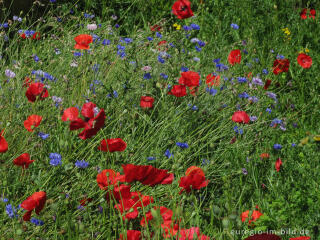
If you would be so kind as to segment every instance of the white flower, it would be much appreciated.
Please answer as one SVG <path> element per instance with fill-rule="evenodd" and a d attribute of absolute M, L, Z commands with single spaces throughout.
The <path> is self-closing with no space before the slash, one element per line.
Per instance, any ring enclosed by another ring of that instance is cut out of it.
<path fill-rule="evenodd" d="M 97 25 L 95 24 L 88 24 L 87 27 L 88 30 L 96 30 L 97 29 Z"/>
<path fill-rule="evenodd" d="M 140 69 L 143 71 L 147 71 L 145 72 L 150 71 L 152 70 L 152 67 L 150 66 L 145 66 Z"/>

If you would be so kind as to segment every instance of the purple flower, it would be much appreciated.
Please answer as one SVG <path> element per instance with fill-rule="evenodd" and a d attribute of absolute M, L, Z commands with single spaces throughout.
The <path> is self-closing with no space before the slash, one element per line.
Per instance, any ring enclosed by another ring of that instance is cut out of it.
<path fill-rule="evenodd" d="M 175 156 L 171 153 L 170 152 L 168 148 L 165 152 L 165 156 L 168 158 L 172 158 L 171 157 L 173 158 Z"/>
<path fill-rule="evenodd" d="M 264 84 L 262 80 L 260 78 L 254 77 L 252 80 L 252 82 L 253 84 L 263 86 Z"/>
<path fill-rule="evenodd" d="M 16 75 L 14 72 L 8 69 L 5 70 L 5 75 L 10 78 L 14 78 Z"/>
<path fill-rule="evenodd" d="M 49 155 L 50 161 L 50 165 L 55 166 L 60 165 L 62 164 L 61 159 L 61 155 L 57 153 L 50 153 Z"/>
<path fill-rule="evenodd" d="M 245 176 L 246 175 L 248 174 L 248 170 L 247 172 L 246 168 L 242 168 L 242 172 Z"/>
<path fill-rule="evenodd" d="M 282 147 L 282 145 L 280 144 L 274 144 L 273 148 L 276 150 L 280 150 Z"/>
<path fill-rule="evenodd" d="M 76 167 L 78 168 L 82 168 L 83 169 L 88 167 L 89 163 L 84 160 L 77 160 L 75 164 Z"/>
<path fill-rule="evenodd" d="M 240 27 L 236 24 L 233 23 L 230 25 L 233 29 L 238 30 L 239 28 Z"/>

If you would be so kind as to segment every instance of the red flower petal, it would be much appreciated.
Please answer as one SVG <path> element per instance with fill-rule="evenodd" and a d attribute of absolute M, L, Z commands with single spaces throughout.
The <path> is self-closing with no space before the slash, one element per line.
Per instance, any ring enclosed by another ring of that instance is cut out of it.
<path fill-rule="evenodd" d="M 36 192 L 34 193 L 25 200 L 22 202 L 21 207 L 29 211 L 23 216 L 24 221 L 29 221 L 31 216 L 32 210 L 35 209 L 36 213 L 38 215 L 43 208 L 45 204 L 46 200 L 46 193 L 42 191 L 38 192 Z"/>
<path fill-rule="evenodd" d="M 269 79 L 268 78 L 264 86 L 264 89 L 267 90 L 271 83 L 271 80 Z"/>
<path fill-rule="evenodd" d="M 125 240 L 123 239 L 130 240 L 140 240 L 142 239 L 141 234 L 141 232 L 136 230 L 127 230 L 126 237 L 123 237 L 123 234 L 120 234 L 120 239 L 118 240 Z"/>
<path fill-rule="evenodd" d="M 199 74 L 196 72 L 190 71 L 186 71 L 188 72 L 182 72 L 179 80 L 179 84 L 185 85 L 189 87 L 198 86 L 199 86 L 199 82 L 200 78 Z"/>
<path fill-rule="evenodd" d="M 232 117 L 232 121 L 234 122 L 243 123 L 247 124 L 248 122 L 249 124 L 250 118 L 245 111 L 238 111 L 234 113 Z"/>
<path fill-rule="evenodd" d="M 106 152 L 110 152 L 123 151 L 126 149 L 127 144 L 120 138 L 117 138 L 113 139 L 106 139 L 108 140 L 103 139 L 100 143 L 100 147 L 99 145 L 98 150 Z"/>
<path fill-rule="evenodd" d="M 7 151 L 8 149 L 8 144 L 4 137 L 2 135 L 4 130 L 3 129 L 0 133 L 0 153 L 3 153 Z"/>
<path fill-rule="evenodd" d="M 140 106 L 143 108 L 152 108 L 153 106 L 154 99 L 153 97 L 145 96 L 141 96 L 140 102 Z"/>
<path fill-rule="evenodd" d="M 13 164 L 19 166 L 23 167 L 21 168 L 25 168 L 27 169 L 32 162 L 33 162 L 35 161 L 30 159 L 30 155 L 28 153 L 24 153 L 20 155 L 20 156 L 15 159 L 14 158 Z"/>
<path fill-rule="evenodd" d="M 241 61 L 241 52 L 238 48 L 237 50 L 232 50 L 229 55 L 228 57 L 228 61 L 231 65 L 235 65 L 236 63 L 240 63 Z"/>
<path fill-rule="evenodd" d="M 110 169 L 106 169 L 97 175 L 97 179 L 96 179 L 98 184 L 100 188 L 104 190 L 108 189 L 108 186 L 111 185 L 115 184 L 116 180 L 115 182 L 116 176 L 116 172 L 114 170 Z"/>
<path fill-rule="evenodd" d="M 281 164 L 282 166 L 282 162 L 280 158 L 278 158 L 275 164 L 276 171 L 279 172 L 280 170 Z"/>
<path fill-rule="evenodd" d="M 311 237 L 305 236 L 302 236 L 298 237 L 290 238 L 290 240 L 307 240 L 311 239 Z"/>
<path fill-rule="evenodd" d="M 89 102 L 84 104 L 83 104 L 81 112 L 82 115 L 87 118 L 93 118 L 94 116 L 94 109 L 96 106 L 97 105 L 91 102 Z"/>
<path fill-rule="evenodd" d="M 39 126 L 41 121 L 42 121 L 42 117 L 38 115 L 31 115 L 27 118 L 28 119 L 24 121 L 24 127 L 30 132 L 32 132 L 34 128 Z"/>
<path fill-rule="evenodd" d="M 36 100 L 36 97 L 39 96 L 39 99 L 42 100 L 43 100 L 49 96 L 48 92 L 46 88 L 44 88 L 44 84 L 40 83 L 31 83 L 25 94 L 28 99 L 28 101 L 33 102 L 37 101 Z"/>
<path fill-rule="evenodd" d="M 297 60 L 298 63 L 301 67 L 306 68 L 310 68 L 312 64 L 312 58 L 309 56 L 305 54 L 302 53 L 298 55 Z"/>
<path fill-rule="evenodd" d="M 287 59 L 276 59 L 273 64 L 273 73 L 276 75 L 282 72 L 288 72 L 290 63 L 291 62 Z"/>
<path fill-rule="evenodd" d="M 172 9 L 173 14 L 177 16 L 179 19 L 183 19 L 191 17 L 194 15 L 191 9 L 191 4 L 189 0 L 178 0 L 173 4 Z"/>
<path fill-rule="evenodd" d="M 61 119 L 63 121 L 74 121 L 78 120 L 78 117 L 79 113 L 77 108 L 75 107 L 72 107 L 65 109 Z"/>
<path fill-rule="evenodd" d="M 89 44 L 93 42 L 93 37 L 90 35 L 84 34 L 82 34 L 77 36 L 73 39 L 76 41 L 76 45 L 73 47 L 76 49 L 90 49 Z"/>
<path fill-rule="evenodd" d="M 182 97 L 187 95 L 186 90 L 186 86 L 184 85 L 174 85 L 170 92 L 167 94 L 172 95 L 173 95 L 177 97 Z"/>
<path fill-rule="evenodd" d="M 209 86 L 207 87 L 218 86 L 220 85 L 220 75 L 216 76 L 212 74 L 208 74 L 206 78 L 206 84 Z"/>

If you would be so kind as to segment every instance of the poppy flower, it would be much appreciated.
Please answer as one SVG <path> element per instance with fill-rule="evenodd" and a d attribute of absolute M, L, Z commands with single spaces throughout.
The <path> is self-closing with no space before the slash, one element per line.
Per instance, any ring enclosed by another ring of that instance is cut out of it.
<path fill-rule="evenodd" d="M 179 19 L 183 19 L 191 17 L 194 15 L 191 9 L 191 4 L 189 0 L 178 0 L 173 4 L 172 9 L 173 14 L 177 16 Z"/>
<path fill-rule="evenodd" d="M 207 87 L 218 86 L 220 85 L 220 75 L 214 76 L 216 75 L 210 74 L 208 74 L 206 78 L 206 84 L 209 86 Z"/>
<path fill-rule="evenodd" d="M 26 35 L 27 34 L 23 33 L 19 35 L 21 36 L 20 37 L 24 39 L 26 39 Z"/>
<path fill-rule="evenodd" d="M 264 90 L 267 90 L 271 83 L 271 80 L 269 79 L 268 78 L 264 86 Z"/>
<path fill-rule="evenodd" d="M 7 151 L 8 149 L 8 144 L 4 137 L 2 135 L 4 131 L 3 129 L 0 133 L 0 153 L 3 153 Z"/>
<path fill-rule="evenodd" d="M 38 115 L 31 115 L 27 118 L 28 119 L 24 121 L 24 127 L 30 132 L 32 132 L 34 128 L 38 127 L 40 124 L 42 120 L 42 117 Z"/>
<path fill-rule="evenodd" d="M 260 234 L 256 234 L 248 237 L 243 240 L 281 240 L 281 237 L 278 236 L 274 234 L 264 233 Z"/>
<path fill-rule="evenodd" d="M 24 153 L 20 155 L 20 156 L 15 159 L 14 158 L 13 164 L 19 166 L 21 166 L 24 170 L 25 168 L 27 169 L 32 162 L 33 162 L 35 161 L 30 159 L 30 155 L 28 153 Z"/>
<path fill-rule="evenodd" d="M 184 85 L 174 85 L 170 92 L 168 92 L 169 95 L 173 95 L 177 97 L 182 97 L 187 95 L 186 90 L 186 86 Z"/>
<path fill-rule="evenodd" d="M 210 238 L 200 233 L 200 228 L 198 227 L 192 227 L 189 229 L 180 229 L 180 233 L 181 237 L 180 236 L 179 240 L 197 240 L 209 240 Z"/>
<path fill-rule="evenodd" d="M 105 190 L 107 190 L 110 185 L 114 185 L 118 182 L 120 181 L 124 181 L 124 177 L 122 174 L 121 176 L 119 172 L 116 173 L 114 170 L 110 169 L 106 169 L 104 170 L 98 174 L 96 180 L 100 189 Z"/>
<path fill-rule="evenodd" d="M 24 84 L 23 82 L 23 87 L 30 87 L 30 86 L 32 82 L 32 81 L 29 77 L 25 77 Z"/>
<path fill-rule="evenodd" d="M 231 65 L 235 65 L 236 63 L 240 63 L 241 61 L 241 52 L 238 48 L 237 50 L 232 50 L 229 55 L 228 57 L 228 61 Z"/>
<path fill-rule="evenodd" d="M 79 202 L 81 206 L 85 206 L 88 204 L 86 203 L 92 202 L 93 198 L 85 198 L 79 201 Z"/>
<path fill-rule="evenodd" d="M 154 99 L 153 97 L 145 96 L 141 96 L 140 102 L 140 106 L 143 108 L 152 108 L 153 106 Z"/>
<path fill-rule="evenodd" d="M 267 153 L 261 153 L 260 156 L 261 159 L 267 159 L 271 156 Z"/>
<path fill-rule="evenodd" d="M 171 173 L 167 173 L 168 170 L 158 169 L 150 165 L 141 165 L 125 164 L 127 165 L 122 165 L 125 177 L 125 182 L 132 183 L 130 182 L 138 181 L 145 185 L 154 186 L 158 184 L 171 184 L 175 176 Z"/>
<path fill-rule="evenodd" d="M 209 181 L 205 179 L 205 175 L 201 168 L 195 166 L 191 166 L 191 167 L 187 169 L 185 174 L 186 176 L 180 178 L 179 187 L 182 187 L 181 191 L 178 193 L 180 194 L 185 190 L 188 194 L 191 190 L 191 186 L 193 190 L 194 189 L 200 190 L 199 189 L 207 186 L 209 182 Z"/>
<path fill-rule="evenodd" d="M 234 112 L 234 113 L 232 117 L 232 121 L 235 122 L 247 124 L 248 122 L 249 124 L 250 118 L 245 111 L 238 111 Z"/>
<path fill-rule="evenodd" d="M 288 72 L 290 63 L 291 62 L 287 59 L 276 59 L 273 64 L 273 72 L 276 76 L 277 75 L 282 72 Z"/>
<path fill-rule="evenodd" d="M 76 43 L 74 47 L 76 49 L 90 49 L 89 44 L 93 42 L 93 37 L 90 35 L 86 34 L 82 34 L 77 36 L 73 39 L 77 42 Z"/>
<path fill-rule="evenodd" d="M 305 236 L 302 236 L 298 237 L 290 238 L 290 240 L 310 240 L 311 238 L 312 237 Z"/>
<path fill-rule="evenodd" d="M 106 152 L 113 152 L 120 151 L 120 152 L 125 150 L 127 145 L 121 138 L 115 138 L 113 139 L 106 139 L 108 140 L 103 139 L 100 143 L 100 147 L 99 145 L 98 150 Z"/>
<path fill-rule="evenodd" d="M 41 192 L 36 192 L 34 193 L 21 203 L 21 207 L 28 211 L 24 214 L 23 219 L 25 221 L 30 221 L 31 215 L 34 208 L 36 213 L 38 216 L 40 212 L 44 207 L 46 200 L 46 192 L 40 191 Z"/>
<path fill-rule="evenodd" d="M 275 166 L 277 172 L 281 171 L 280 170 L 280 168 L 282 164 L 282 162 L 280 158 L 279 157 L 276 161 Z"/>
<path fill-rule="evenodd" d="M 300 12 L 300 15 L 301 19 L 307 19 L 307 14 L 309 10 L 310 15 L 309 13 L 309 18 L 311 18 L 315 19 L 316 12 L 315 9 L 310 9 L 310 12 L 309 9 L 305 8 Z"/>
<path fill-rule="evenodd" d="M 61 121 L 74 121 L 78 119 L 78 117 L 79 113 L 77 108 L 75 107 L 72 107 L 65 109 L 63 115 L 61 119 L 63 120 Z"/>
<path fill-rule="evenodd" d="M 181 77 L 179 79 L 179 84 L 185 85 L 189 87 L 198 86 L 199 86 L 199 82 L 200 78 L 199 74 L 196 72 L 190 71 L 186 71 L 188 72 L 183 72 L 181 73 Z"/>
<path fill-rule="evenodd" d="M 253 222 L 260 218 L 261 214 L 262 216 L 263 214 L 257 210 L 254 210 L 251 215 L 251 218 L 248 223 L 251 224 L 251 222 Z M 240 215 L 242 223 L 243 222 L 245 222 L 248 217 L 249 219 L 249 213 L 250 211 L 248 210 L 244 212 Z"/>
<path fill-rule="evenodd" d="M 154 32 L 155 31 L 161 31 L 162 27 L 161 29 L 161 26 L 160 26 L 156 24 L 152 26 L 151 25 L 150 30 Z"/>
<path fill-rule="evenodd" d="M 141 232 L 137 230 L 127 230 L 126 235 L 126 237 L 123 236 L 123 234 L 120 234 L 120 236 L 119 240 L 140 240 L 142 239 L 141 234 Z"/>
<path fill-rule="evenodd" d="M 40 98 L 38 99 L 43 100 L 49 96 L 48 90 L 45 88 L 43 83 L 31 83 L 25 94 L 28 99 L 28 101 L 33 102 L 35 102 L 37 98 L 38 95 L 39 97 Z"/>
<path fill-rule="evenodd" d="M 39 32 L 35 32 L 32 36 L 32 39 L 35 40 L 40 40 L 40 33 Z"/>
<path fill-rule="evenodd" d="M 300 66 L 304 68 L 310 68 L 312 64 L 312 58 L 309 56 L 303 53 L 300 53 L 297 58 L 297 61 Z"/>

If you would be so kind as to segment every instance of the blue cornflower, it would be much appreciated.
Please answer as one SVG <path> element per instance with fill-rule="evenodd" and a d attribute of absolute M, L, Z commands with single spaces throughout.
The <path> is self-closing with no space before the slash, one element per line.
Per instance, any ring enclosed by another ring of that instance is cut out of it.
<path fill-rule="evenodd" d="M 192 27 L 185 25 L 184 24 L 183 28 L 185 31 L 189 31 L 192 30 Z"/>
<path fill-rule="evenodd" d="M 195 46 L 196 51 L 199 52 L 203 49 L 197 46 Z"/>
<path fill-rule="evenodd" d="M 200 58 L 196 57 L 195 57 L 192 59 L 196 62 L 199 62 L 200 60 Z"/>
<path fill-rule="evenodd" d="M 273 148 L 276 150 L 280 150 L 282 147 L 282 145 L 280 144 L 274 144 Z"/>
<path fill-rule="evenodd" d="M 286 58 L 282 55 L 277 55 L 277 57 L 276 58 L 281 60 L 282 59 Z"/>
<path fill-rule="evenodd" d="M 74 54 L 73 55 L 77 57 L 82 56 L 82 53 L 80 52 L 74 52 Z"/>
<path fill-rule="evenodd" d="M 262 80 L 260 78 L 256 77 L 255 76 L 252 80 L 252 82 L 253 84 L 263 86 L 264 85 Z"/>
<path fill-rule="evenodd" d="M 262 72 L 263 74 L 267 75 L 269 73 L 267 69 L 263 69 Z"/>
<path fill-rule="evenodd" d="M 234 131 L 238 134 L 243 134 L 243 129 L 239 128 L 237 127 L 239 126 L 235 126 L 234 129 Z"/>
<path fill-rule="evenodd" d="M 42 132 L 38 132 L 38 136 L 42 139 L 44 140 L 48 138 L 49 136 L 49 134 L 46 134 Z"/>
<path fill-rule="evenodd" d="M 36 55 L 34 55 L 33 58 L 35 62 L 38 62 L 40 60 L 38 56 Z"/>
<path fill-rule="evenodd" d="M 161 39 L 162 37 L 162 35 L 158 32 L 156 32 L 156 36 Z"/>
<path fill-rule="evenodd" d="M 248 99 L 248 101 L 250 101 L 254 103 L 258 102 L 259 99 L 255 96 L 250 96 Z"/>
<path fill-rule="evenodd" d="M 276 101 L 277 101 L 277 97 L 275 93 L 269 92 L 267 92 L 266 95 L 272 99 Z"/>
<path fill-rule="evenodd" d="M 258 118 L 255 116 L 250 116 L 250 121 L 253 122 L 257 120 Z"/>
<path fill-rule="evenodd" d="M 49 155 L 50 161 L 50 165 L 55 166 L 60 165 L 62 164 L 61 159 L 61 155 L 57 153 L 50 153 Z"/>
<path fill-rule="evenodd" d="M 115 24 L 115 28 L 119 28 L 121 26 L 119 24 Z"/>
<path fill-rule="evenodd" d="M 204 165 L 202 166 L 209 164 L 210 162 L 210 161 L 206 159 L 202 159 L 202 161 L 201 165 Z"/>
<path fill-rule="evenodd" d="M 44 225 L 44 222 L 41 220 L 35 218 L 31 218 L 30 222 L 36 224 L 34 225 L 40 226 Z"/>
<path fill-rule="evenodd" d="M 151 79 L 151 74 L 149 73 L 145 73 L 143 78 L 146 79 Z"/>
<path fill-rule="evenodd" d="M 148 162 L 149 161 L 152 161 L 156 159 L 156 157 L 147 157 Z"/>
<path fill-rule="evenodd" d="M 206 91 L 207 92 L 211 95 L 214 96 L 217 94 L 217 90 L 213 88 L 208 88 L 207 86 Z"/>
<path fill-rule="evenodd" d="M 296 147 L 296 144 L 294 143 L 291 144 L 292 147 Z"/>
<path fill-rule="evenodd" d="M 105 39 L 102 41 L 102 45 L 106 46 L 104 45 L 110 45 L 111 41 L 107 39 Z"/>
<path fill-rule="evenodd" d="M 190 27 L 194 30 L 200 30 L 200 26 L 196 24 L 192 23 L 191 22 Z"/>
<path fill-rule="evenodd" d="M 249 98 L 250 96 L 245 92 L 241 93 L 237 96 L 240 98 Z"/>
<path fill-rule="evenodd" d="M 188 148 L 189 147 L 187 143 L 177 142 L 176 145 L 182 148 Z"/>
<path fill-rule="evenodd" d="M 134 41 L 130 38 L 124 38 L 124 41 L 128 44 L 132 43 Z"/>
<path fill-rule="evenodd" d="M 216 71 L 219 72 L 224 71 L 229 69 L 229 67 L 221 63 L 217 63 L 219 64 L 216 64 Z"/>
<path fill-rule="evenodd" d="M 205 46 L 205 42 L 201 41 L 198 41 L 199 48 L 200 47 L 204 47 Z"/>
<path fill-rule="evenodd" d="M 165 156 L 168 158 L 172 158 L 170 157 L 174 158 L 174 155 L 171 153 L 170 152 L 168 148 L 165 152 Z"/>
<path fill-rule="evenodd" d="M 272 111 L 270 108 L 267 108 L 266 111 L 267 112 L 270 114 Z"/>
<path fill-rule="evenodd" d="M 78 160 L 75 162 L 75 166 L 78 168 L 87 168 L 89 164 L 89 163 L 84 160 Z"/>
<path fill-rule="evenodd" d="M 197 38 L 193 38 L 189 41 L 192 43 L 198 43 L 200 40 Z"/>
<path fill-rule="evenodd" d="M 237 80 L 238 78 L 238 83 L 246 83 L 247 81 L 246 77 L 238 77 Z"/>
<path fill-rule="evenodd" d="M 167 79 L 168 77 L 169 76 L 163 73 L 160 73 L 160 75 L 163 79 Z"/>
<path fill-rule="evenodd" d="M 214 63 L 219 64 L 221 60 L 219 57 L 218 59 L 214 59 L 213 62 Z"/>
<path fill-rule="evenodd" d="M 115 89 L 113 92 L 113 95 L 116 99 L 118 97 L 118 93 Z"/>
<path fill-rule="evenodd" d="M 158 62 L 163 63 L 161 64 L 165 63 L 165 61 L 159 54 L 158 57 Z"/>
<path fill-rule="evenodd" d="M 174 48 L 176 46 L 174 44 L 170 42 L 169 45 L 169 46 Z"/>
<path fill-rule="evenodd" d="M 17 217 L 16 212 L 16 208 L 10 204 L 7 204 L 6 207 L 6 212 L 10 218 Z"/>
<path fill-rule="evenodd" d="M 181 69 L 182 72 L 186 72 L 190 70 L 186 67 L 182 66 Z"/>
<path fill-rule="evenodd" d="M 233 23 L 230 25 L 233 29 L 238 30 L 239 28 L 240 27 L 236 24 Z"/>
<path fill-rule="evenodd" d="M 280 119 L 274 118 L 276 119 L 273 119 L 270 125 L 270 127 L 273 127 L 277 124 L 281 124 L 282 122 L 282 120 Z"/>
<path fill-rule="evenodd" d="M 147 37 L 147 40 L 152 41 L 153 39 L 153 37 Z"/>

